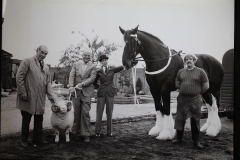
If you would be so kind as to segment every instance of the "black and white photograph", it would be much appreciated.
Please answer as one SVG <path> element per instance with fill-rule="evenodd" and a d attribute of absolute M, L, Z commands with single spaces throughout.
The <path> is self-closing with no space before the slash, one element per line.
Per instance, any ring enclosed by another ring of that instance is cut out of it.
<path fill-rule="evenodd" d="M 89 0 L 2 0 L 1 105 L 1 129 L 0 158 L 5 159 L 82 159 L 99 160 L 112 159 L 116 160 L 131 159 L 143 160 L 148 159 L 199 159 L 230 160 L 235 159 L 238 154 L 234 146 L 234 80 L 234 53 L 235 23 L 234 18 L 235 0 Z"/>

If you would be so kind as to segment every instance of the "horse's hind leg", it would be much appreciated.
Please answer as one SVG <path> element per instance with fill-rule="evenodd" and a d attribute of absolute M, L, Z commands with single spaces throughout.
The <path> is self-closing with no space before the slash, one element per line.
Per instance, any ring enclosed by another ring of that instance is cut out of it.
<path fill-rule="evenodd" d="M 163 116 L 162 111 L 163 113 L 163 108 L 161 102 L 161 95 L 160 90 L 158 91 L 155 90 L 157 89 L 151 89 L 151 88 L 150 86 L 150 90 L 154 100 L 156 112 L 156 123 L 154 127 L 149 131 L 148 135 L 155 136 L 159 135 L 159 133 L 163 130 L 164 124 L 163 120 Z"/>
<path fill-rule="evenodd" d="M 217 92 L 212 92 L 212 94 L 216 99 L 216 103 L 219 110 L 220 104 L 220 91 L 215 91 Z"/>
<path fill-rule="evenodd" d="M 203 98 L 208 105 L 212 106 L 213 101 L 212 103 L 212 97 L 209 90 L 208 90 L 206 91 L 202 94 L 202 96 Z"/>
<path fill-rule="evenodd" d="M 202 126 L 200 130 L 201 132 L 205 132 L 206 130 L 206 135 L 213 136 L 215 136 L 220 132 L 221 128 L 221 123 L 220 119 L 218 115 L 218 110 L 217 103 L 215 97 L 208 92 L 206 95 L 205 93 L 204 100 L 205 99 L 208 110 L 208 117 L 206 123 Z M 207 97 L 205 97 L 205 96 L 209 96 Z"/>
<path fill-rule="evenodd" d="M 202 126 L 200 130 L 201 132 L 205 132 L 210 125 L 211 119 L 212 118 L 211 114 L 212 116 L 211 111 L 211 107 L 212 103 L 211 94 L 210 95 L 209 90 L 208 90 L 202 94 L 202 96 L 206 104 L 206 106 L 208 110 L 208 117 L 206 123 Z"/>

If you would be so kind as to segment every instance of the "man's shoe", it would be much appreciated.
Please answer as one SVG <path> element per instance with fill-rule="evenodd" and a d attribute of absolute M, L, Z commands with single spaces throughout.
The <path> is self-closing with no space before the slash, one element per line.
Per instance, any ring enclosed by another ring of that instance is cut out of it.
<path fill-rule="evenodd" d="M 33 141 L 34 145 L 35 144 L 45 145 L 48 144 L 48 141 L 43 140 L 41 141 Z"/>
<path fill-rule="evenodd" d="M 90 141 L 90 138 L 87 136 L 84 137 L 84 142 L 87 143 L 91 142 Z"/>
<path fill-rule="evenodd" d="M 178 144 L 182 142 L 181 140 L 175 139 L 177 140 L 172 140 L 172 144 Z"/>
<path fill-rule="evenodd" d="M 96 137 L 100 138 L 100 133 L 96 133 Z"/>
<path fill-rule="evenodd" d="M 202 150 L 203 150 L 203 146 L 198 142 L 199 143 L 195 143 L 194 146 L 199 149 Z"/>
<path fill-rule="evenodd" d="M 113 137 L 113 134 L 111 133 L 107 133 L 108 138 L 109 137 Z"/>
<path fill-rule="evenodd" d="M 25 148 L 29 146 L 28 145 L 27 142 L 21 142 L 21 144 L 20 142 L 21 146 Z"/>

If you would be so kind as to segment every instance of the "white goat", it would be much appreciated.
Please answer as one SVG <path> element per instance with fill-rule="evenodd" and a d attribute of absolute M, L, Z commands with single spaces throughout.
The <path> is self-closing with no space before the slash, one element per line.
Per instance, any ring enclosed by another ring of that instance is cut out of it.
<path fill-rule="evenodd" d="M 56 104 L 57 105 L 52 106 L 52 112 L 50 120 L 52 126 L 54 130 L 55 128 L 55 142 L 59 142 L 59 129 L 67 130 L 66 131 L 65 133 L 66 137 L 66 142 L 68 142 L 70 141 L 69 134 L 72 130 L 73 125 L 74 121 L 74 110 L 72 106 L 72 102 L 70 101 L 63 100 L 59 100 Z"/>

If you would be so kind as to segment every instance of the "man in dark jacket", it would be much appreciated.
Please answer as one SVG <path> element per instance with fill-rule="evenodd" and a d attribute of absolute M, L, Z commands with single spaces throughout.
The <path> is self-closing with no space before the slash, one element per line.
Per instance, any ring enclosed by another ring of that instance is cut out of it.
<path fill-rule="evenodd" d="M 96 78 L 93 84 L 94 84 L 97 89 L 98 87 L 97 98 L 96 120 L 96 125 L 95 132 L 97 137 L 100 137 L 101 126 L 102 122 L 102 116 L 105 104 L 106 104 L 107 124 L 107 136 L 112 136 L 112 117 L 114 101 L 114 96 L 117 92 L 117 88 L 115 87 L 114 86 L 113 82 L 114 74 L 121 71 L 124 67 L 123 66 L 115 67 L 109 67 L 108 64 L 108 58 L 106 55 L 102 55 L 98 58 L 102 66 L 97 72 Z M 99 79 L 100 81 L 100 85 L 97 84 Z"/>

